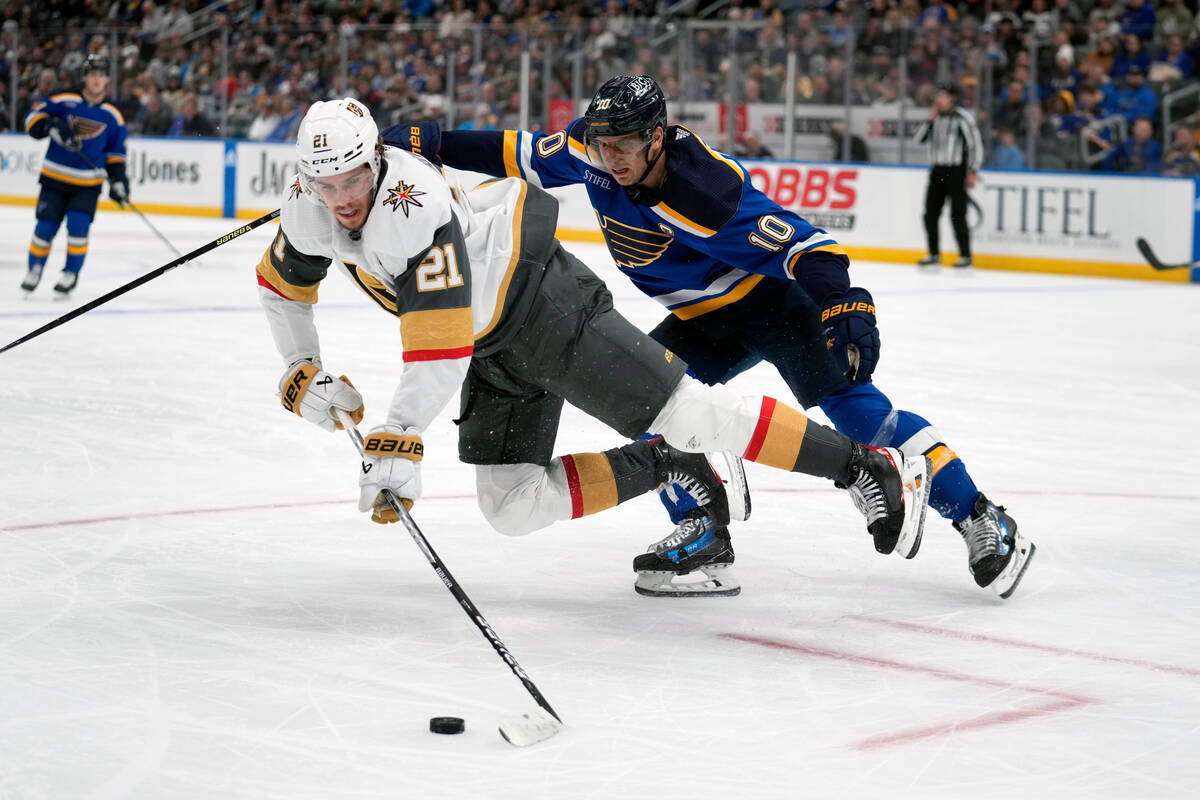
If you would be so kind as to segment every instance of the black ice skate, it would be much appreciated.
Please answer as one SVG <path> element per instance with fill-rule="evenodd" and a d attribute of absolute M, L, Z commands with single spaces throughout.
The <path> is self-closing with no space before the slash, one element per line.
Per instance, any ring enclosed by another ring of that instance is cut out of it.
<path fill-rule="evenodd" d="M 36 266 L 29 269 L 25 277 L 19 287 L 26 292 L 31 293 L 35 290 L 39 283 L 42 275 L 43 266 Z"/>
<path fill-rule="evenodd" d="M 991 589 L 1002 598 L 1009 598 L 1016 589 L 1036 549 L 1035 545 L 1019 534 L 1017 523 L 1006 512 L 1005 508 L 992 503 L 980 492 L 971 514 L 964 522 L 954 524 L 968 546 L 969 568 L 978 586 Z"/>
<path fill-rule="evenodd" d="M 715 525 L 713 518 L 699 508 L 689 513 L 669 536 L 654 545 L 651 551 L 634 558 L 633 566 L 636 573 L 635 590 L 640 594 L 651 596 L 695 597 L 700 596 L 734 596 L 740 593 L 740 585 L 729 570 L 734 560 L 734 553 L 727 527 Z"/>
<path fill-rule="evenodd" d="M 659 439 L 652 442 L 656 463 L 656 478 L 663 484 L 677 483 L 701 505 L 689 513 L 669 536 L 651 546 L 648 552 L 634 558 L 633 567 L 637 575 L 635 590 L 640 594 L 651 596 L 691 597 L 698 596 L 732 596 L 740 593 L 740 586 L 728 569 L 735 559 L 727 527 L 730 517 L 725 487 L 704 454 L 681 452 Z"/>
<path fill-rule="evenodd" d="M 849 480 L 836 482 L 837 486 L 848 490 L 855 505 L 866 518 L 877 552 L 887 554 L 896 551 L 905 558 L 914 558 L 920 546 L 930 489 L 929 473 L 932 466 L 925 456 L 905 459 L 898 450 L 891 448 L 876 448 L 854 443 L 849 466 Z"/>
<path fill-rule="evenodd" d="M 76 286 L 78 279 L 78 273 L 64 270 L 55 285 L 54 290 L 56 299 L 66 299 Z"/>

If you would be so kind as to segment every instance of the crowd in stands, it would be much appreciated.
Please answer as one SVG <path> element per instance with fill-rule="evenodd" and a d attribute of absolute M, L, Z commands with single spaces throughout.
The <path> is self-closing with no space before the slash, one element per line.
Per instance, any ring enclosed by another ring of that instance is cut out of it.
<path fill-rule="evenodd" d="M 1200 21 L 1192 0 L 708 0 L 697 3 L 644 0 L 225 0 L 44 0 L 6 4 L 1 13 L 0 121 L 7 130 L 14 113 L 18 131 L 33 101 L 55 90 L 78 85 L 78 69 L 88 52 L 106 53 L 115 63 L 114 100 L 134 134 L 181 137 L 220 136 L 287 142 L 312 101 L 351 94 L 370 105 L 381 126 L 416 118 L 436 118 L 463 128 L 516 128 L 521 108 L 518 67 L 522 52 L 530 52 L 533 127 L 543 127 L 547 99 L 585 98 L 612 74 L 646 72 L 658 78 L 671 100 L 727 100 L 731 86 L 738 102 L 781 103 L 790 91 L 800 104 L 928 105 L 938 83 L 957 83 L 962 104 L 975 113 L 988 137 L 989 164 L 1001 168 L 1088 169 L 1200 175 L 1196 133 L 1200 91 L 1173 104 L 1170 130 L 1161 130 L 1163 96 L 1199 83 Z M 743 23 L 737 28 L 689 25 L 695 19 Z M 786 83 L 788 53 L 796 53 L 797 82 Z M 766 150 L 753 141 L 738 143 L 743 151 Z"/>

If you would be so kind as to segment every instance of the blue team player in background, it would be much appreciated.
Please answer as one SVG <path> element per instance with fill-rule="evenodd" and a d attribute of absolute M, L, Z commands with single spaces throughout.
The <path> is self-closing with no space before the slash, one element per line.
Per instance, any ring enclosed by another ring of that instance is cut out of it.
<path fill-rule="evenodd" d="M 110 82 L 108 58 L 91 53 L 82 66 L 83 87 L 80 92 L 60 92 L 36 102 L 25 121 L 25 130 L 36 139 L 51 138 L 39 179 L 41 186 L 36 208 L 36 224 L 29 251 L 28 271 L 20 287 L 27 292 L 33 292 L 39 283 L 55 237 L 65 217 L 67 226 L 67 254 L 64 269 L 54 288 L 56 297 L 66 298 L 75 287 L 87 253 L 89 231 L 106 174 L 110 185 L 110 198 L 122 206 L 129 197 L 129 185 L 126 175 L 126 124 L 118 109 L 106 100 Z"/>
<path fill-rule="evenodd" d="M 665 95 L 653 79 L 645 75 L 613 77 L 598 90 L 584 116 L 557 133 L 442 131 L 434 124 L 398 125 L 384 132 L 384 141 L 437 157 L 448 166 L 494 175 L 517 176 L 543 187 L 584 184 L 614 262 L 640 289 L 672 312 L 650 335 L 682 357 L 700 380 L 710 384 L 724 383 L 763 360 L 773 365 L 805 408 L 818 405 L 841 433 L 871 445 L 899 448 L 906 457 L 926 454 L 934 467 L 930 504 L 956 526 L 967 545 L 969 568 L 977 584 L 1008 598 L 1016 588 L 1035 549 L 1008 514 L 978 491 L 963 463 L 926 419 L 896 408 L 870 380 L 881 350 L 873 300 L 867 290 L 850 285 L 848 256 L 834 238 L 755 189 L 740 163 L 712 149 L 684 126 L 668 124 Z M 734 558 L 726 530 L 713 540 L 637 556 L 635 572 L 685 572 L 729 565 Z M 688 508 L 667 503 L 675 521 Z"/>

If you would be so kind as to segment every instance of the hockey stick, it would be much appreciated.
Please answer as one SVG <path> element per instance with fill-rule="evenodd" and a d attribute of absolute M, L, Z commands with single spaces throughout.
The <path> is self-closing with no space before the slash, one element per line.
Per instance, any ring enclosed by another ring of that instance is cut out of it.
<path fill-rule="evenodd" d="M 1159 260 L 1151 248 L 1147 240 L 1141 237 L 1136 240 L 1137 247 L 1150 266 L 1157 270 L 1164 271 L 1178 269 L 1194 268 L 1200 266 L 1200 260 L 1175 264 L 1166 264 Z"/>
<path fill-rule="evenodd" d="M 459 584 L 433 549 L 399 498 L 388 489 L 383 489 L 382 494 L 434 570 L 438 577 L 458 602 L 460 606 L 541 708 L 518 716 L 503 718 L 499 725 L 499 733 L 508 743 L 521 747 L 541 742 L 558 733 L 564 727 L 560 718 Z M 363 451 L 363 438 L 348 413 L 334 406 L 334 411 L 361 455 Z"/>
<path fill-rule="evenodd" d="M 183 255 L 150 221 L 133 203 L 128 197 L 122 200 L 115 201 L 123 208 L 128 207 L 137 214 L 151 231 L 174 253 L 177 258 Z M 76 153 L 94 170 L 99 171 L 99 169 L 91 159 L 81 150 Z"/>
<path fill-rule="evenodd" d="M 277 209 L 196 249 L 136 279 L 57 318 L 37 329 L 11 342 L 0 349 L 2 353 L 55 328 L 177 267 L 189 262 L 206 253 L 278 217 L 281 211 Z"/>

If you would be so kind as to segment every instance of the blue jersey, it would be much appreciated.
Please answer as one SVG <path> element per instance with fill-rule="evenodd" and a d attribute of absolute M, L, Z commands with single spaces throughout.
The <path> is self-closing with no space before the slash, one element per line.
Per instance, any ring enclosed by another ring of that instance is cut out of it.
<path fill-rule="evenodd" d="M 51 116 L 67 120 L 82 146 L 76 151 L 69 150 L 51 139 L 43 164 L 39 180 L 44 185 L 67 190 L 99 189 L 107 174 L 112 179 L 125 179 L 127 125 L 118 109 L 106 101 L 93 105 L 85 101 L 80 93 L 62 91 L 36 103 L 25 119 L 25 131 L 35 138 L 42 139 L 48 136 Z"/>
<path fill-rule="evenodd" d="M 737 303 L 766 278 L 796 280 L 818 302 L 849 287 L 845 251 L 828 233 L 769 199 L 750 182 L 746 170 L 735 160 L 712 149 L 685 127 L 673 124 L 666 131 L 667 178 L 658 190 L 641 192 L 635 201 L 587 150 L 584 137 L 588 122 L 580 117 L 559 133 L 446 131 L 441 134 L 440 158 L 449 166 L 497 175 L 520 177 L 543 188 L 579 183 L 585 185 L 614 263 L 645 293 L 685 320 Z M 825 258 L 806 258 L 819 251 Z"/>

